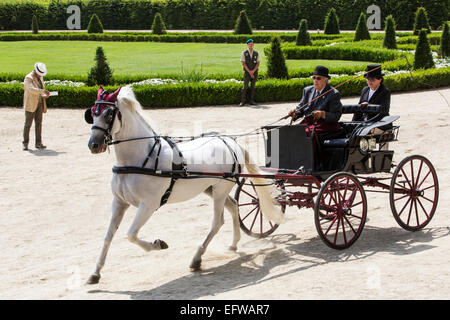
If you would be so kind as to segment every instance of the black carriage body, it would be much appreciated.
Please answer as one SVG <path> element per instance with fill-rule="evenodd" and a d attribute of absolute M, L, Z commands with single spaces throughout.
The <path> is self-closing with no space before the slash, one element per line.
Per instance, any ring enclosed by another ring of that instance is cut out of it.
<path fill-rule="evenodd" d="M 378 147 L 388 142 L 397 141 L 398 127 L 393 127 L 381 135 L 374 136 L 369 132 L 374 128 L 384 126 L 395 121 L 399 117 L 386 117 L 381 121 L 373 122 L 369 121 L 363 122 L 340 122 L 340 131 L 330 134 L 319 135 L 316 143 L 306 132 L 306 125 L 291 125 L 278 127 L 274 126 L 263 127 L 265 133 L 266 167 L 277 168 L 280 172 L 293 170 L 299 173 L 315 176 L 321 180 L 325 180 L 336 172 L 347 172 L 355 174 L 369 174 L 381 172 L 391 172 L 394 150 L 376 150 L 372 147 L 365 150 L 361 147 L 361 140 L 365 139 L 366 144 L 369 140 Z M 344 105 L 342 113 L 353 113 L 360 109 L 360 105 Z M 375 114 L 380 112 L 381 106 L 369 105 L 366 110 Z"/>

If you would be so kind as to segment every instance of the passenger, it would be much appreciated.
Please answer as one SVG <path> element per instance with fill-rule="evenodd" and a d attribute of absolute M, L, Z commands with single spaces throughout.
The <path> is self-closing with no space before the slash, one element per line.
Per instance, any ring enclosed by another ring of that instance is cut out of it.
<path fill-rule="evenodd" d="M 328 68 L 321 66 L 317 66 L 314 71 L 312 77 L 315 85 L 304 88 L 302 98 L 298 106 L 289 112 L 289 116 L 291 116 L 294 121 L 301 117 L 306 117 L 299 123 L 307 125 L 310 130 L 314 129 L 316 133 L 329 133 L 338 131 L 339 127 L 338 122 L 342 113 L 342 104 L 340 100 L 341 98 L 339 91 L 333 88 L 329 84 L 330 77 Z"/>
<path fill-rule="evenodd" d="M 379 121 L 384 117 L 389 115 L 391 93 L 389 89 L 383 85 L 384 75 L 381 69 L 381 65 L 368 65 L 366 71 L 365 77 L 368 85 L 362 89 L 361 96 L 359 102 L 361 106 L 361 112 L 355 113 L 352 120 L 355 121 L 366 121 L 370 119 L 374 121 Z M 369 104 L 381 105 L 384 109 L 380 113 L 375 115 L 370 113 L 364 112 L 364 108 Z M 392 128 L 392 124 L 378 128 L 374 128 L 371 132 L 373 134 L 381 134 L 388 129 Z"/>

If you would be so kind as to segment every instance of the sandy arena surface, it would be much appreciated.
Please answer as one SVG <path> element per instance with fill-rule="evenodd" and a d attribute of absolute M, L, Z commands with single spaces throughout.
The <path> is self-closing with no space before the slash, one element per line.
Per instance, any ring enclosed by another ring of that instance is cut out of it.
<path fill-rule="evenodd" d="M 126 240 L 127 231 L 136 212 L 135 208 L 129 209 L 112 243 L 99 285 L 85 285 L 86 280 L 94 269 L 109 222 L 112 196 L 110 190 L 111 168 L 114 163 L 114 152 L 92 155 L 87 147 L 91 129 L 83 119 L 84 109 L 52 109 L 44 116 L 43 135 L 47 150 L 36 151 L 32 142 L 30 151 L 22 151 L 21 147 L 24 113 L 20 108 L 0 107 L 1 127 L 0 174 L 0 299 L 450 299 L 450 167 L 449 128 L 450 108 L 436 90 L 420 92 L 393 94 L 390 114 L 401 116 L 399 142 L 394 144 L 396 164 L 410 154 L 420 154 L 429 158 L 437 169 L 440 187 L 439 204 L 434 218 L 421 232 L 404 231 L 395 221 L 390 211 L 388 194 L 368 193 L 369 213 L 365 228 L 359 240 L 348 250 L 338 251 L 328 248 L 316 233 L 312 209 L 288 208 L 285 221 L 274 234 L 264 239 L 254 239 L 243 233 L 237 252 L 227 251 L 232 236 L 230 215 L 225 213 L 225 224 L 212 242 L 203 258 L 203 271 L 191 273 L 188 267 L 197 247 L 208 233 L 212 217 L 212 201 L 204 194 L 187 202 L 162 206 L 141 230 L 140 237 L 146 240 L 162 239 L 168 243 L 169 250 L 147 252 Z M 174 135 L 189 135 L 215 130 L 224 133 L 244 133 L 274 121 L 282 116 L 297 103 L 272 103 L 254 107 L 223 106 L 149 110 L 145 111 L 159 127 L 159 132 Z M 450 88 L 443 88 L 440 92 L 450 101 Z M 357 97 L 343 99 L 343 103 L 357 103 Z M 34 143 L 34 125 L 30 137 Z M 258 144 L 256 137 L 249 144 Z"/>

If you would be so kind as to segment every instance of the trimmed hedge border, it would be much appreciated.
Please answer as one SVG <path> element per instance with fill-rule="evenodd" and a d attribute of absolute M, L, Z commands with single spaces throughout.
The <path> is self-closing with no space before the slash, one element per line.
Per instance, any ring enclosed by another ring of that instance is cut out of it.
<path fill-rule="evenodd" d="M 145 108 L 162 107 L 184 107 L 212 105 L 237 104 L 240 100 L 240 93 L 242 85 L 237 83 L 222 83 L 218 84 L 202 83 L 186 83 L 184 84 L 153 86 L 140 86 L 133 89 L 137 98 Z M 432 86 L 439 87 L 450 85 L 450 67 L 438 69 L 420 70 L 413 72 L 413 79 L 408 72 L 386 77 L 385 84 L 393 92 L 408 91 L 420 89 L 428 89 Z M 258 81 L 256 85 L 256 102 L 299 101 L 304 87 L 312 84 L 312 79 L 278 80 L 273 79 Z M 75 87 L 47 86 L 47 90 L 58 91 L 59 95 L 48 100 L 48 107 L 67 107 L 86 108 L 91 106 L 95 101 L 98 87 Z M 21 106 L 23 97 L 23 84 L 2 84 L 0 88 L 0 105 L 7 106 Z M 362 89 L 366 84 L 365 80 L 361 77 L 338 88 L 342 96 L 348 96 L 359 95 Z M 335 86 L 352 77 L 343 77 L 330 80 L 331 85 Z M 110 91 L 117 89 L 117 85 L 104 88 Z"/>
<path fill-rule="evenodd" d="M 250 35 L 237 35 L 230 33 L 198 32 L 194 33 L 171 33 L 163 35 L 155 35 L 149 32 L 115 32 L 91 34 L 83 32 L 41 32 L 37 34 L 18 32 L 6 32 L 0 34 L 0 41 L 106 41 L 129 42 L 166 42 L 170 43 L 181 42 L 222 43 L 245 43 L 250 37 L 257 43 L 269 43 L 272 37 L 279 36 L 283 42 L 296 42 L 297 33 L 281 33 L 283 32 L 273 33 L 257 32 Z M 310 33 L 312 41 L 326 41 L 339 40 L 344 42 L 348 42 L 353 40 L 354 33 L 345 33 L 337 35 L 328 35 L 321 33 Z M 414 39 L 411 33 L 403 33 L 396 36 L 402 37 L 413 38 L 403 43 L 413 43 Z M 379 40 L 383 39 L 383 34 L 373 34 L 373 39 Z M 438 38 L 440 40 L 440 32 Z"/>

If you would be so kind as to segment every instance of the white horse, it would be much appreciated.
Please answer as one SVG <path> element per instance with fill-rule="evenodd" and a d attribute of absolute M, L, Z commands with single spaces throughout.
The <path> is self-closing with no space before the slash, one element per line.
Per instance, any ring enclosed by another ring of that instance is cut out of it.
<path fill-rule="evenodd" d="M 157 133 L 153 130 L 131 88 L 125 87 L 110 94 L 100 86 L 95 106 L 85 112 L 86 121 L 93 124 L 88 145 L 92 153 L 97 154 L 105 151 L 108 138 L 117 141 L 129 140 L 115 145 L 116 167 L 141 167 L 146 159 L 145 168 L 154 168 L 157 164 L 157 169 L 171 171 L 174 157 L 173 149 L 165 139 L 161 138 L 158 146 L 155 138 L 145 138 L 157 136 Z M 171 177 L 128 173 L 123 174 L 113 173 L 111 187 L 113 195 L 111 220 L 94 273 L 89 278 L 87 283 L 94 284 L 99 282 L 101 269 L 104 265 L 107 253 L 114 235 L 119 226 L 126 210 L 132 205 L 138 208 L 137 213 L 128 231 L 128 240 L 138 245 L 146 251 L 166 249 L 168 244 L 161 240 L 148 242 L 138 237 L 139 231 L 161 204 L 161 200 L 171 184 Z M 236 250 L 240 235 L 238 209 L 236 201 L 229 194 L 236 182 L 214 177 L 204 177 L 200 179 L 179 179 L 175 181 L 167 203 L 175 203 L 188 200 L 204 192 L 213 198 L 214 212 L 212 226 L 205 240 L 199 247 L 191 262 L 190 267 L 195 270 L 200 268 L 202 256 L 210 242 L 224 222 L 223 216 L 224 206 L 231 213 L 233 225 L 233 237 L 230 249 Z M 230 172 L 233 166 L 236 173 L 240 165 L 217 160 L 218 155 L 226 155 L 227 159 L 237 159 L 239 164 L 243 164 L 249 173 L 256 174 L 260 172 L 257 166 L 250 162 L 248 152 L 229 137 L 202 137 L 191 141 L 179 143 L 178 147 L 184 158 L 190 160 L 187 164 L 187 171 L 218 172 Z M 262 212 L 267 219 L 280 224 L 284 216 L 274 204 L 267 187 L 261 185 L 267 184 L 267 180 L 260 178 L 252 178 L 253 183 L 260 186 L 256 187 Z"/>

